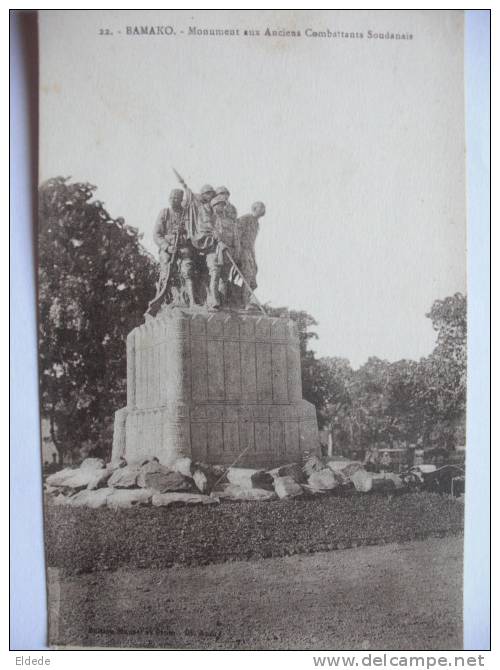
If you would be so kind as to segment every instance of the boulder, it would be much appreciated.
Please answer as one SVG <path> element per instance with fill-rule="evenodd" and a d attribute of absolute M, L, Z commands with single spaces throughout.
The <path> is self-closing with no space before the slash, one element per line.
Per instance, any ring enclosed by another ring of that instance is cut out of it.
<path fill-rule="evenodd" d="M 253 488 L 252 481 L 252 476 L 260 471 L 255 469 L 231 467 L 227 471 L 226 475 L 227 479 L 230 484 L 244 488 L 249 489 Z"/>
<path fill-rule="evenodd" d="M 192 460 L 188 457 L 183 457 L 176 460 L 172 467 L 174 471 L 188 478 L 192 476 L 193 471 Z"/>
<path fill-rule="evenodd" d="M 274 491 L 273 478 L 269 473 L 263 470 L 257 470 L 246 468 L 236 468 L 232 467 L 227 472 L 227 478 L 229 483 L 240 487 L 244 489 L 262 489 L 270 491 Z"/>
<path fill-rule="evenodd" d="M 166 474 L 174 471 L 172 469 L 160 464 L 158 461 L 154 460 L 141 465 L 137 478 L 137 486 L 144 488 L 148 488 L 146 481 L 146 476 L 150 474 L 159 474 L 157 473 Z"/>
<path fill-rule="evenodd" d="M 197 464 L 203 468 L 201 469 L 209 468 L 216 478 L 221 482 L 228 483 L 227 476 L 227 468 L 222 465 L 208 465 L 204 464 Z"/>
<path fill-rule="evenodd" d="M 350 478 L 355 487 L 356 491 L 366 493 L 372 490 L 373 483 L 373 479 L 372 474 L 363 469 L 359 469 L 353 473 Z"/>
<path fill-rule="evenodd" d="M 405 485 L 402 478 L 397 474 L 390 472 L 386 472 L 388 473 L 383 473 L 385 474 L 385 478 L 392 481 L 396 490 L 402 489 Z"/>
<path fill-rule="evenodd" d="M 346 468 L 350 468 L 353 472 L 357 469 L 361 468 L 362 464 L 357 461 L 353 461 L 342 457 L 338 457 L 332 459 L 328 461 L 326 465 L 336 474 L 342 473 Z M 346 471 L 349 472 L 349 470 Z"/>
<path fill-rule="evenodd" d="M 332 490 L 338 486 L 338 482 L 333 472 L 328 468 L 324 468 L 320 470 L 312 472 L 308 479 L 308 483 L 310 487 L 314 490 Z"/>
<path fill-rule="evenodd" d="M 112 488 L 126 489 L 137 487 L 137 480 L 141 466 L 137 464 L 133 464 L 114 470 L 108 481 L 108 486 Z"/>
<path fill-rule="evenodd" d="M 274 488 L 279 498 L 295 497 L 301 495 L 303 491 L 302 487 L 290 476 L 285 476 L 281 477 L 276 477 L 274 480 Z"/>
<path fill-rule="evenodd" d="M 99 470 L 105 468 L 105 464 L 102 458 L 87 458 L 82 461 L 79 470 Z"/>
<path fill-rule="evenodd" d="M 210 492 L 210 487 L 208 478 L 206 474 L 200 469 L 196 469 L 193 474 L 193 478 L 196 488 L 202 493 L 206 493 Z"/>
<path fill-rule="evenodd" d="M 349 484 L 352 480 L 352 475 L 356 472 L 361 470 L 365 472 L 365 470 L 362 464 L 358 462 L 351 462 L 345 466 L 340 472 L 334 472 L 339 479 L 342 484 Z"/>
<path fill-rule="evenodd" d="M 112 471 L 112 472 L 117 469 L 126 467 L 127 466 L 127 462 L 125 458 L 121 457 L 120 458 L 112 460 L 106 467 Z"/>
<path fill-rule="evenodd" d="M 50 475 L 46 479 L 46 483 L 48 486 L 57 487 L 63 486 L 67 478 L 73 476 L 76 470 L 71 468 L 65 468 Z"/>
<path fill-rule="evenodd" d="M 233 500 L 249 501 L 270 500 L 276 498 L 276 492 L 257 488 L 245 488 L 235 484 L 228 484 L 222 492 L 217 492 L 217 495 L 222 498 Z"/>
<path fill-rule="evenodd" d="M 108 488 L 101 488 L 96 490 L 84 490 L 79 492 L 70 498 L 68 504 L 74 507 L 87 507 L 95 509 L 106 506 L 108 497 L 113 493 L 114 489 Z"/>
<path fill-rule="evenodd" d="M 152 498 L 154 491 L 147 489 L 113 489 L 112 493 L 106 498 L 106 506 L 115 509 L 128 508 L 136 506 L 147 505 L 151 503 Z"/>
<path fill-rule="evenodd" d="M 144 477 L 145 487 L 159 493 L 186 491 L 192 490 L 193 486 L 193 482 L 177 472 L 168 470 L 167 472 L 156 472 L 146 473 Z"/>
<path fill-rule="evenodd" d="M 195 493 L 170 492 L 166 493 L 155 493 L 152 497 L 152 506 L 167 506 L 175 504 L 194 505 L 198 504 L 207 505 L 220 503 L 219 498 Z"/>
<path fill-rule="evenodd" d="M 61 489 L 60 487 L 48 486 L 46 483 L 44 486 L 44 493 L 49 496 L 59 495 L 61 493 Z"/>
<path fill-rule="evenodd" d="M 106 471 L 105 468 L 99 468 L 85 467 L 76 469 L 66 468 L 48 477 L 46 481 L 47 485 L 57 487 L 63 487 L 78 490 L 86 488 L 89 484 L 95 480 L 97 472 L 102 474 Z"/>
<path fill-rule="evenodd" d="M 109 466 L 104 469 L 100 470 L 96 470 L 93 477 L 87 486 L 87 490 L 94 490 L 106 487 L 109 480 L 113 473 L 113 469 Z"/>
<path fill-rule="evenodd" d="M 263 471 L 259 471 L 253 475 L 251 477 L 252 486 L 257 489 L 261 489 L 270 491 L 274 491 L 274 478 L 269 473 L 262 470 Z"/>
<path fill-rule="evenodd" d="M 306 482 L 306 477 L 300 465 L 296 463 L 291 463 L 275 468 L 268 473 L 275 479 L 281 477 L 291 477 L 296 483 L 300 484 Z"/>
<path fill-rule="evenodd" d="M 217 484 L 228 481 L 225 475 L 225 469 L 221 466 L 216 466 L 198 462 L 193 465 L 193 473 L 192 477 L 197 488 L 203 493 L 211 492 Z"/>
<path fill-rule="evenodd" d="M 312 456 L 304 463 L 303 467 L 303 471 L 308 479 L 313 472 L 317 472 L 323 470 L 325 466 L 321 459 L 316 456 Z"/>

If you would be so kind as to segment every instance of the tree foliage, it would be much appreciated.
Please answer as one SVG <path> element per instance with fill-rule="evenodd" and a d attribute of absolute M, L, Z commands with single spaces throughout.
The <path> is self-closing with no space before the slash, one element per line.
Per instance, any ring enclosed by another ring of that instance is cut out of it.
<path fill-rule="evenodd" d="M 108 451 L 110 444 L 110 427 L 114 411 L 126 403 L 126 371 L 125 348 L 126 336 L 131 329 L 140 323 L 148 302 L 154 292 L 156 263 L 140 244 L 138 233 L 121 219 L 113 219 L 100 201 L 94 199 L 95 187 L 85 183 L 69 183 L 67 179 L 60 177 L 43 182 L 39 190 L 39 344 L 41 411 L 50 421 L 52 437 L 61 457 L 78 449 L 87 441 Z"/>
<path fill-rule="evenodd" d="M 359 369 L 354 370 L 347 359 L 331 357 L 318 358 L 309 346 L 317 337 L 313 328 L 318 325 L 312 316 L 304 312 L 287 311 L 285 307 L 269 311 L 275 315 L 289 314 L 297 323 L 301 341 L 303 397 L 316 405 L 319 426 L 331 430 L 335 445 L 342 449 L 364 449 L 374 443 L 394 444 L 402 442 L 451 447 L 464 440 L 466 393 L 466 297 L 458 293 L 442 300 L 436 300 L 427 315 L 437 333 L 436 345 L 431 355 L 418 361 L 402 360 L 391 362 L 371 356 Z"/>

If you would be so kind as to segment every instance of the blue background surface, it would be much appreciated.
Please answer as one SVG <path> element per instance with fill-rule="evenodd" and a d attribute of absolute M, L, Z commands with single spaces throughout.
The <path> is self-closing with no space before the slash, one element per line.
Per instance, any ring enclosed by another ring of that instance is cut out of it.
<path fill-rule="evenodd" d="M 18 650 L 46 650 L 46 599 L 42 524 L 41 465 L 38 405 L 35 269 L 33 214 L 33 164 L 37 156 L 29 131 L 29 92 L 23 69 L 25 50 L 21 36 L 19 14 L 11 16 L 11 339 L 11 442 L 10 449 L 11 497 L 11 648 Z M 490 362 L 489 358 L 490 224 L 489 200 L 490 194 L 489 158 L 490 146 L 489 123 L 490 97 L 490 16 L 488 10 L 466 11 L 466 115 L 467 129 L 469 354 L 466 521 L 465 542 L 464 635 L 465 649 L 483 650 L 490 648 L 490 491 L 489 396 Z"/>

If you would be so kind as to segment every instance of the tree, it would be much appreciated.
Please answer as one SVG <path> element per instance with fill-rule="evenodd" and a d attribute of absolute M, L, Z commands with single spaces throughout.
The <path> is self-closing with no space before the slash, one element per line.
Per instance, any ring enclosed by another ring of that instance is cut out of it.
<path fill-rule="evenodd" d="M 157 272 L 156 262 L 141 246 L 137 230 L 127 226 L 123 220 L 112 218 L 99 200 L 93 200 L 95 187 L 85 183 L 68 183 L 68 179 L 58 177 L 41 184 L 39 191 L 39 348 L 41 413 L 49 419 L 52 438 L 60 456 L 76 452 L 87 440 L 108 452 L 110 447 L 110 430 L 114 411 L 126 403 L 126 337 L 129 331 L 140 323 L 148 303 L 153 294 Z"/>
<path fill-rule="evenodd" d="M 392 363 L 372 357 L 357 370 L 352 370 L 347 360 L 330 358 L 313 359 L 313 365 L 308 368 L 314 376 L 314 399 L 318 412 L 318 417 L 331 431 L 336 447 L 358 450 L 377 442 L 391 443 L 402 441 L 413 443 L 422 440 L 424 444 L 436 444 L 451 448 L 463 439 L 465 428 L 466 380 L 466 299 L 459 293 L 441 300 L 435 300 L 428 315 L 438 335 L 435 348 L 431 355 L 418 361 L 400 360 Z"/>
<path fill-rule="evenodd" d="M 354 426 L 352 419 L 352 408 L 353 402 L 351 392 L 351 386 L 354 372 L 351 367 L 350 363 L 347 359 L 336 357 L 325 357 L 318 360 L 318 369 L 321 381 L 320 386 L 322 394 L 321 416 L 324 420 L 323 425 L 331 432 L 334 445 L 346 449 L 352 445 Z"/>
<path fill-rule="evenodd" d="M 421 362 L 418 372 L 421 378 L 420 385 L 421 392 L 419 397 L 422 407 L 422 413 L 424 418 L 426 439 L 442 444 L 449 448 L 455 447 L 457 440 L 457 433 L 464 433 L 466 406 L 467 360 L 467 308 L 466 297 L 460 293 L 434 302 L 430 311 L 426 316 L 431 319 L 434 330 L 438 333 L 436 346 L 432 354 Z"/>

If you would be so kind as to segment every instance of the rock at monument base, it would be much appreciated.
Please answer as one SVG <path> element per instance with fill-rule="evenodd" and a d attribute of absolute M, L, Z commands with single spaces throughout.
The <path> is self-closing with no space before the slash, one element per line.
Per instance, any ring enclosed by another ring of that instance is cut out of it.
<path fill-rule="evenodd" d="M 103 459 L 99 458 L 85 458 L 79 467 L 80 470 L 99 470 L 105 468 L 105 463 Z"/>
<path fill-rule="evenodd" d="M 390 472 L 386 473 L 385 474 L 386 479 L 390 479 L 394 484 L 395 489 L 398 490 L 404 488 L 404 483 L 402 478 L 397 474 Z"/>
<path fill-rule="evenodd" d="M 106 506 L 108 497 L 113 493 L 114 489 L 108 488 L 101 488 L 96 490 L 84 490 L 79 492 L 68 500 L 68 504 L 73 507 L 86 507 L 94 509 Z"/>
<path fill-rule="evenodd" d="M 325 467 L 324 463 L 322 462 L 320 458 L 316 456 L 312 456 L 304 463 L 303 467 L 303 471 L 308 478 L 309 478 L 312 473 L 320 471 L 324 469 Z"/>
<path fill-rule="evenodd" d="M 247 468 L 229 468 L 226 474 L 229 483 L 240 487 L 244 489 L 262 489 L 270 491 L 274 491 L 273 476 L 263 470 L 255 470 Z"/>
<path fill-rule="evenodd" d="M 51 487 L 60 487 L 65 486 L 66 480 L 74 476 L 76 470 L 69 468 L 65 468 L 55 473 L 50 475 L 46 479 L 46 484 Z"/>
<path fill-rule="evenodd" d="M 141 466 L 133 464 L 114 470 L 108 481 L 108 486 L 112 488 L 125 489 L 137 487 L 137 480 Z"/>
<path fill-rule="evenodd" d="M 253 488 L 252 479 L 252 475 L 256 474 L 259 470 L 247 468 L 238 468 L 232 467 L 227 470 L 226 475 L 228 482 L 231 484 L 242 488 L 251 489 Z"/>
<path fill-rule="evenodd" d="M 144 479 L 145 487 L 159 493 L 189 491 L 193 489 L 193 483 L 178 472 L 172 471 L 166 472 L 156 472 L 146 473 Z"/>
<path fill-rule="evenodd" d="M 308 484 L 312 489 L 321 490 L 333 490 L 338 486 L 338 482 L 333 472 L 328 468 L 324 468 L 321 470 L 312 472 L 308 479 Z"/>
<path fill-rule="evenodd" d="M 269 474 L 275 479 L 279 477 L 291 477 L 296 483 L 300 484 L 305 482 L 306 478 L 304 473 L 300 465 L 296 463 L 291 463 L 279 467 L 269 471 Z"/>
<path fill-rule="evenodd" d="M 354 461 L 346 464 L 345 467 L 338 471 L 331 470 L 334 472 L 340 483 L 340 484 L 345 485 L 352 483 L 352 478 L 353 474 L 361 470 L 365 471 L 363 465 L 358 462 Z"/>
<path fill-rule="evenodd" d="M 150 504 L 154 491 L 147 489 L 113 489 L 113 492 L 107 497 L 106 502 L 107 507 L 114 509 L 129 508 L 131 507 Z"/>
<path fill-rule="evenodd" d="M 353 471 L 362 467 L 361 463 L 357 461 L 353 461 L 345 458 L 339 459 L 333 459 L 327 462 L 327 467 L 329 468 L 336 474 L 343 472 L 346 468 L 355 466 Z"/>
<path fill-rule="evenodd" d="M 229 484 L 220 492 L 215 492 L 219 497 L 231 500 L 248 501 L 264 501 L 271 500 L 277 497 L 275 492 L 267 490 L 255 488 L 244 488 L 235 484 Z"/>
<path fill-rule="evenodd" d="M 110 463 L 108 463 L 106 467 L 112 471 L 113 472 L 118 469 L 123 468 L 127 466 L 127 462 L 125 458 L 121 457 L 117 459 L 112 459 Z"/>
<path fill-rule="evenodd" d="M 227 483 L 226 471 L 223 466 L 211 465 L 201 462 L 193 463 L 193 473 L 192 477 L 197 488 L 203 493 L 210 493 L 217 484 Z"/>
<path fill-rule="evenodd" d="M 257 489 L 261 489 L 270 491 L 274 491 L 274 478 L 268 472 L 262 471 L 258 471 L 256 474 L 252 475 L 251 479 L 253 487 Z"/>
<path fill-rule="evenodd" d="M 106 487 L 109 480 L 113 473 L 113 469 L 108 467 L 101 470 L 96 470 L 94 476 L 87 486 L 87 490 L 93 490 L 100 489 Z"/>
<path fill-rule="evenodd" d="M 48 486 L 59 487 L 65 487 L 73 489 L 83 489 L 85 488 L 96 479 L 97 473 L 102 474 L 106 472 L 106 468 L 88 467 L 80 468 L 76 469 L 66 468 L 46 478 L 46 482 Z M 100 460 L 98 459 L 87 459 L 90 460 Z"/>
<path fill-rule="evenodd" d="M 188 478 L 192 476 L 193 472 L 193 465 L 191 459 L 188 457 L 184 457 L 176 460 L 172 467 L 174 471 Z"/>
<path fill-rule="evenodd" d="M 208 477 L 203 471 L 199 470 L 195 470 L 193 475 L 193 479 L 197 489 L 202 493 L 206 493 L 210 491 Z"/>
<path fill-rule="evenodd" d="M 146 479 L 147 475 L 154 474 L 167 474 L 172 472 L 172 469 L 160 464 L 158 461 L 150 461 L 140 466 L 139 472 L 137 476 L 137 486 L 144 488 L 149 488 Z"/>
<path fill-rule="evenodd" d="M 355 487 L 356 491 L 366 493 L 371 491 L 373 484 L 373 480 L 372 475 L 363 469 L 359 469 L 350 476 L 350 480 L 351 480 Z"/>
<path fill-rule="evenodd" d="M 51 496 L 58 495 L 62 492 L 60 487 L 56 487 L 45 484 L 43 489 L 45 494 L 50 497 Z"/>
<path fill-rule="evenodd" d="M 167 506 L 175 504 L 193 505 L 200 504 L 205 505 L 216 504 L 220 503 L 219 498 L 195 493 L 170 492 L 168 493 L 155 493 L 152 498 L 152 506 Z"/>
<path fill-rule="evenodd" d="M 274 488 L 279 498 L 295 497 L 303 494 L 303 490 L 301 486 L 290 476 L 284 476 L 275 478 L 274 483 Z"/>

